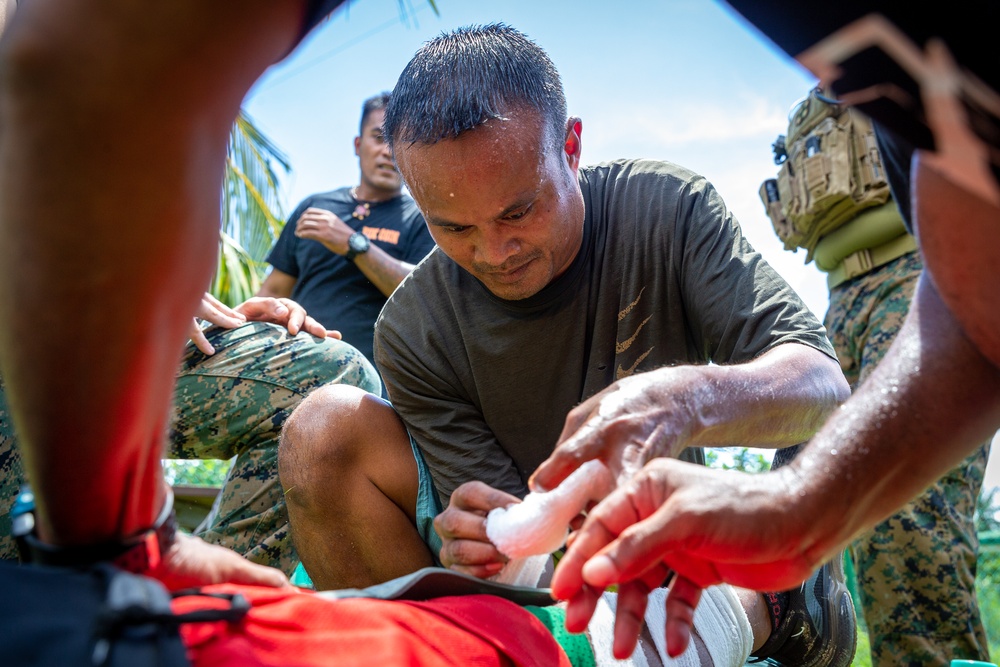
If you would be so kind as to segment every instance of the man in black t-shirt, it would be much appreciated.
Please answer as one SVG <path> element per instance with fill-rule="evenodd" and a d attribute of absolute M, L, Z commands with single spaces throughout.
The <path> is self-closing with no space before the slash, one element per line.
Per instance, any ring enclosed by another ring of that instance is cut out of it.
<path fill-rule="evenodd" d="M 360 184 L 308 197 L 293 212 L 267 259 L 273 268 L 258 291 L 259 296 L 289 297 L 304 306 L 315 319 L 328 328 L 340 331 L 344 339 L 373 361 L 372 342 L 374 322 L 387 298 L 401 281 L 434 245 L 416 205 L 410 197 L 402 193 L 402 181 L 380 130 L 389 93 L 382 93 L 366 100 L 363 104 L 359 136 L 353 141 L 360 165 Z"/>

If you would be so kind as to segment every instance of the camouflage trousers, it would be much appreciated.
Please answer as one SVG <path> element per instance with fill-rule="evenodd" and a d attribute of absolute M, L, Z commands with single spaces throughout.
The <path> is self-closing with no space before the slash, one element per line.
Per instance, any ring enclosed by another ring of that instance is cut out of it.
<path fill-rule="evenodd" d="M 211 326 L 205 333 L 217 352 L 207 357 L 189 343 L 177 376 L 170 422 L 166 458 L 235 460 L 221 490 L 207 526 L 203 525 L 198 534 L 207 541 L 235 550 L 255 562 L 277 567 L 291 576 L 299 560 L 291 540 L 283 492 L 279 482 L 277 461 L 280 430 L 287 417 L 312 389 L 328 383 L 350 384 L 380 395 L 382 385 L 371 363 L 357 350 L 341 341 L 319 339 L 304 333 L 293 337 L 282 327 L 260 323 L 251 323 L 229 330 Z M 8 515 L 24 475 L 0 378 L 0 558 L 17 558 Z"/>
<path fill-rule="evenodd" d="M 851 546 L 865 622 L 868 626 L 873 666 L 947 666 L 953 658 L 988 660 L 988 649 L 975 590 L 978 543 L 974 514 L 985 472 L 990 445 L 989 441 L 891 517 L 860 538 Z M 922 267 L 919 253 L 914 252 L 832 289 L 825 323 L 846 377 L 854 388 L 864 381 L 887 352 L 908 311 Z"/>

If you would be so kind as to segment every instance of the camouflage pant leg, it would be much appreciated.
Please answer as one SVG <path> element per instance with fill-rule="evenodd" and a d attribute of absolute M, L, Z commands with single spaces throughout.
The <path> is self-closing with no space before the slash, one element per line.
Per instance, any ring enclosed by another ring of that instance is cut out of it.
<path fill-rule="evenodd" d="M 218 515 L 202 536 L 208 541 L 232 548 L 257 562 L 277 566 L 290 574 L 298 562 L 288 534 L 286 509 L 277 474 L 278 433 L 287 416 L 312 388 L 328 383 L 348 383 L 379 395 L 382 386 L 373 366 L 351 346 L 338 341 L 317 339 L 304 333 L 293 337 L 280 327 L 253 322 L 233 330 L 214 328 L 205 331 L 217 352 L 209 358 L 189 344 L 177 378 L 171 415 L 169 458 L 236 460 L 221 491 Z M 24 472 L 0 377 L 0 559 L 18 557 L 11 533 L 9 512 L 24 480 Z"/>
<path fill-rule="evenodd" d="M 10 511 L 17 496 L 24 477 L 24 473 L 20 455 L 14 435 L 10 412 L 6 402 L 6 395 L 2 377 L 0 377 L 0 559 L 17 559 L 17 551 L 11 533 Z"/>
<path fill-rule="evenodd" d="M 978 540 L 973 516 L 984 475 L 989 448 L 988 442 L 898 512 L 856 540 L 851 549 L 858 580 L 861 607 L 869 630 L 873 666 L 948 665 L 952 658 L 988 659 L 988 650 L 975 591 L 975 575 Z M 826 325 L 846 376 L 855 387 L 864 381 L 887 352 L 905 318 L 922 268 L 918 253 L 912 253 L 832 290 Z"/>
<path fill-rule="evenodd" d="M 181 365 L 174 397 L 169 446 L 171 457 L 191 459 L 236 459 L 221 490 L 210 525 L 199 534 L 207 541 L 231 548 L 253 561 L 280 568 L 290 575 L 299 561 L 291 541 L 283 492 L 278 480 L 277 456 L 280 430 L 287 417 L 311 389 L 329 383 L 350 384 L 379 395 L 382 386 L 373 366 L 354 348 L 339 341 L 321 340 L 304 333 L 293 337 L 280 327 L 256 323 L 229 330 L 212 327 L 205 332 L 217 352 L 208 358 L 190 344 Z"/>

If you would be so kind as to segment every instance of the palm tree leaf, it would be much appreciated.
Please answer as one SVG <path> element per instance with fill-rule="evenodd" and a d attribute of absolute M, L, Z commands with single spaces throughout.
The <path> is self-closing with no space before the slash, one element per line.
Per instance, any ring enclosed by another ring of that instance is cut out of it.
<path fill-rule="evenodd" d="M 280 199 L 277 169 L 290 172 L 290 164 L 287 157 L 254 123 L 245 111 L 241 110 L 231 130 L 224 180 L 220 201 L 221 214 L 219 259 L 217 273 L 210 290 L 215 297 L 230 305 L 235 305 L 254 295 L 267 268 L 265 258 L 284 225 L 284 215 Z"/>

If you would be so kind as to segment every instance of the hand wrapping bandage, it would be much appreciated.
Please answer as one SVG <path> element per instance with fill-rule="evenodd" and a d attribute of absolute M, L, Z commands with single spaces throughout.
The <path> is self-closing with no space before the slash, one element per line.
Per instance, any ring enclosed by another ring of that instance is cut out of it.
<path fill-rule="evenodd" d="M 486 520 L 487 536 L 500 552 L 512 560 L 496 579 L 500 581 L 522 585 L 536 585 L 548 555 L 563 546 L 568 535 L 570 522 L 593 501 L 600 500 L 614 489 L 615 483 L 610 471 L 601 461 L 593 460 L 581 466 L 552 491 L 529 493 L 521 503 L 490 511 Z M 534 555 L 542 558 L 529 559 Z"/>

